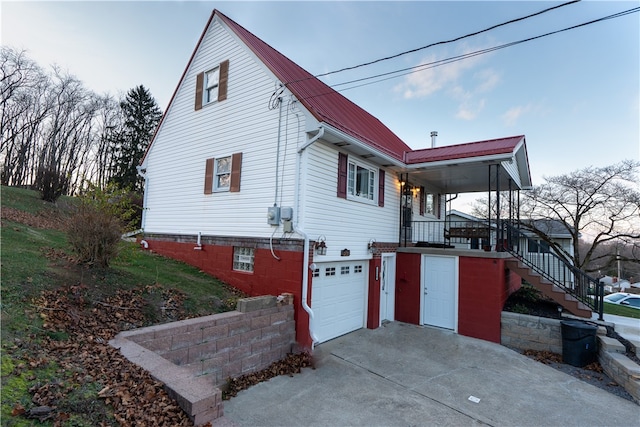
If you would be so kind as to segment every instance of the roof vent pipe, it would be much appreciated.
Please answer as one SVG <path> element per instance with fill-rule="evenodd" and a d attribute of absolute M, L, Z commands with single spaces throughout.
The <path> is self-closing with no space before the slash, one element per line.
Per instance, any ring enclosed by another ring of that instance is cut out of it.
<path fill-rule="evenodd" d="M 430 135 L 431 137 L 431 148 L 435 148 L 436 146 L 436 137 L 438 136 L 438 132 L 436 131 L 432 131 Z"/>

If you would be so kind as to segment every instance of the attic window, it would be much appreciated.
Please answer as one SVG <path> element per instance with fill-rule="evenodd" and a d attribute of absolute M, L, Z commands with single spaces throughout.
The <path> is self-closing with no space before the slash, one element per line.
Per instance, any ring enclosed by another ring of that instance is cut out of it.
<path fill-rule="evenodd" d="M 217 67 L 205 73 L 205 103 L 208 103 L 217 100 L 218 93 L 219 79 L 220 69 L 221 68 Z"/>
<path fill-rule="evenodd" d="M 228 76 L 229 70 L 229 62 L 227 59 L 208 71 L 199 73 L 196 77 L 195 110 L 200 110 L 205 105 L 210 104 L 216 101 L 220 102 L 227 99 Z"/>

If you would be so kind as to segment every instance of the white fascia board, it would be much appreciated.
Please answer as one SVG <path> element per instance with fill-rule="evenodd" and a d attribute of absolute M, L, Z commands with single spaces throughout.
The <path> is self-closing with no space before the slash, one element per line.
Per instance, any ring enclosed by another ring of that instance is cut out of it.
<path fill-rule="evenodd" d="M 386 163 L 399 168 L 403 168 L 403 169 L 407 167 L 405 163 L 390 156 L 380 151 L 375 149 L 359 140 L 339 130 L 324 122 L 322 122 L 321 126 L 325 127 L 325 131 L 337 137 L 350 144 L 358 147 L 368 151 L 375 155 L 375 156 L 383 159 Z"/>
<path fill-rule="evenodd" d="M 426 162 L 408 165 L 405 166 L 408 171 L 419 169 L 427 169 L 435 167 L 452 166 L 471 163 L 476 163 L 495 164 L 511 160 L 513 157 L 513 153 L 505 153 L 479 157 L 472 157 L 466 158 L 445 160 L 432 162 Z"/>

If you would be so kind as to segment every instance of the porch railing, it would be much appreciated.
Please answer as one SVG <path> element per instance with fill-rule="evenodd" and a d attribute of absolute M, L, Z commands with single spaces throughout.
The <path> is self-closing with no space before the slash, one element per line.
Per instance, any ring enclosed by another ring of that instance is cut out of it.
<path fill-rule="evenodd" d="M 501 221 L 500 234 L 498 238 L 503 240 L 504 244 L 498 246 L 498 250 L 503 250 L 508 252 L 532 270 L 569 294 L 598 313 L 599 319 L 603 321 L 603 309 L 604 285 L 597 280 L 573 265 L 569 261 L 548 249 L 541 252 L 529 252 L 526 248 L 533 247 L 542 248 L 538 243 L 513 223 L 506 221 Z"/>
<path fill-rule="evenodd" d="M 411 242 L 421 246 L 448 247 L 452 247 L 472 249 L 481 249 L 486 248 L 490 245 L 491 237 L 491 227 L 485 221 L 411 221 L 411 227 L 407 227 L 404 231 L 405 243 Z"/>
<path fill-rule="evenodd" d="M 599 320 L 603 319 L 603 307 L 604 285 L 573 265 L 567 260 L 550 250 L 545 249 L 528 234 L 524 232 L 512 221 L 502 220 L 499 227 L 494 223 L 483 221 L 443 221 L 412 221 L 409 226 L 401 228 L 401 245 L 406 246 L 411 245 L 431 247 L 495 250 L 508 252 L 529 268 L 581 302 L 599 314 Z M 534 253 L 527 250 L 532 247 L 539 248 Z"/>

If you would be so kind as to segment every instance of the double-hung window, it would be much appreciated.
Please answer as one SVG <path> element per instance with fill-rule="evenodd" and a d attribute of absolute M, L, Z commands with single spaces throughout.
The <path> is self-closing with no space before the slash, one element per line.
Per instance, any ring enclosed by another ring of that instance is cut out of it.
<path fill-rule="evenodd" d="M 242 153 L 234 153 L 233 155 L 206 159 L 205 171 L 204 194 L 211 194 L 215 192 L 240 192 L 241 171 L 242 159 Z"/>
<path fill-rule="evenodd" d="M 201 110 L 204 105 L 212 104 L 216 102 L 221 102 L 227 99 L 228 82 L 229 74 L 229 60 L 225 60 L 209 70 L 198 73 L 196 77 L 195 103 L 194 107 L 196 111 Z"/>
<path fill-rule="evenodd" d="M 205 103 L 208 103 L 218 99 L 218 92 L 220 72 L 220 67 L 216 67 L 205 74 Z"/>
<path fill-rule="evenodd" d="M 428 193 L 425 197 L 425 212 L 426 214 L 435 215 L 436 211 L 435 206 L 435 196 L 434 194 Z"/>
<path fill-rule="evenodd" d="M 230 186 L 231 178 L 231 169 L 232 159 L 231 155 L 226 157 L 217 158 L 215 159 L 214 182 L 214 191 L 228 191 Z"/>
<path fill-rule="evenodd" d="M 366 167 L 357 163 L 350 161 L 348 165 L 347 188 L 348 197 L 358 200 L 362 199 L 374 202 L 375 198 L 376 178 L 376 170 L 371 168 Z"/>

